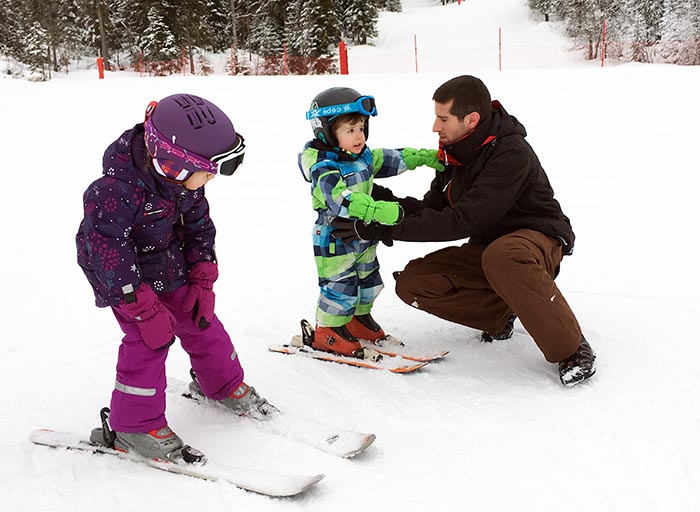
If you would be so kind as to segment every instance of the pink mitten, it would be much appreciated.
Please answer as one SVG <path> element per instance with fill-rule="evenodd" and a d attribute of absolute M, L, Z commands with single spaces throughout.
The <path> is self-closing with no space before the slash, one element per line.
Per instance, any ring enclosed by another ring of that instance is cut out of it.
<path fill-rule="evenodd" d="M 215 263 L 207 262 L 199 262 L 194 265 L 188 273 L 189 287 L 183 303 L 184 312 L 193 311 L 193 321 L 203 330 L 213 321 L 215 302 L 215 295 L 213 291 L 213 285 L 218 277 L 218 268 Z"/>
<path fill-rule="evenodd" d="M 136 300 L 128 303 L 124 301 L 115 307 L 135 321 L 145 345 L 152 349 L 158 349 L 174 341 L 174 327 L 177 322 L 168 309 L 161 304 L 157 296 L 146 283 L 140 285 L 134 294 Z"/>

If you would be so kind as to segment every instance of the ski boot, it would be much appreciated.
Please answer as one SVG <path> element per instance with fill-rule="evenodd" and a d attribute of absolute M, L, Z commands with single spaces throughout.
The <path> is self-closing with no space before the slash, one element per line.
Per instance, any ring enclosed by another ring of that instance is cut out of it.
<path fill-rule="evenodd" d="M 510 313 L 507 319 L 506 325 L 504 327 L 500 332 L 492 335 L 486 331 L 483 331 L 481 335 L 481 343 L 491 343 L 495 340 L 505 340 L 509 339 L 513 336 L 514 330 L 514 323 L 517 317 L 514 313 Z"/>
<path fill-rule="evenodd" d="M 346 326 L 348 331 L 356 338 L 373 344 L 379 347 L 400 346 L 404 346 L 404 343 L 391 335 L 387 335 L 384 331 L 369 313 L 367 314 L 354 316 L 350 322 Z"/>
<path fill-rule="evenodd" d="M 318 327 L 314 330 L 308 321 L 302 319 L 301 323 L 303 344 L 311 347 L 316 350 L 362 359 L 368 359 L 374 361 L 381 361 L 382 355 L 375 351 L 361 346 L 360 340 L 351 334 L 347 329 L 347 325 L 338 327 Z"/>
<path fill-rule="evenodd" d="M 90 436 L 90 442 L 97 445 L 102 445 L 126 453 L 149 459 L 161 461 L 193 463 L 202 463 L 206 460 L 204 454 L 193 448 L 184 444 L 181 438 L 166 425 L 160 428 L 144 433 L 136 433 L 116 432 L 111 429 L 108 423 L 109 408 L 104 407 L 100 412 L 102 427 L 93 429 Z"/>
<path fill-rule="evenodd" d="M 279 412 L 279 410 L 256 392 L 255 388 L 243 382 L 227 397 L 216 401 L 233 412 L 241 416 L 248 416 L 260 420 L 268 419 L 275 413 Z M 189 385 L 189 389 L 191 393 L 197 396 L 205 397 L 198 383 L 197 379 L 193 370 L 191 368 L 190 373 L 192 380 Z"/>

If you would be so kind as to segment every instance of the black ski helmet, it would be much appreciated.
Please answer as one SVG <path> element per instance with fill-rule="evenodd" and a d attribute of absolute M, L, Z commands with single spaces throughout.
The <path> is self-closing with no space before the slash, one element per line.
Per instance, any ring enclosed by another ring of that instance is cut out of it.
<path fill-rule="evenodd" d="M 332 130 L 331 125 L 338 116 L 345 114 L 358 113 L 366 117 L 364 128 L 365 138 L 368 139 L 369 133 L 369 117 L 378 115 L 373 96 L 362 95 L 354 89 L 346 87 L 334 87 L 325 90 L 317 95 L 313 100 L 310 106 L 310 110 L 306 113 L 306 117 L 311 123 L 315 138 L 328 145 L 337 146 L 337 140 Z"/>

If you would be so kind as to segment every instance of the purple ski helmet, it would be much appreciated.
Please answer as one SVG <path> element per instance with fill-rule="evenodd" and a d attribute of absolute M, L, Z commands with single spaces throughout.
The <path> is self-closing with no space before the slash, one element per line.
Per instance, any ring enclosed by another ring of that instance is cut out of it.
<path fill-rule="evenodd" d="M 175 94 L 148 105 L 144 124 L 146 145 L 156 171 L 165 178 L 183 183 L 193 172 L 204 171 L 216 174 L 231 175 L 242 162 L 245 151 L 244 138 L 236 132 L 231 121 L 225 113 L 210 101 L 191 94 Z"/>

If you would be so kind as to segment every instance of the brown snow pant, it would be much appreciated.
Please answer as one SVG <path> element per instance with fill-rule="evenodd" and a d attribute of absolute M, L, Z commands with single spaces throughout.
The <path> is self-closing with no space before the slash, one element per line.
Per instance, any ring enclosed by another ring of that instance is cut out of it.
<path fill-rule="evenodd" d="M 522 229 L 503 236 L 488 245 L 468 243 L 458 247 L 449 247 L 409 262 L 403 271 L 394 273 L 396 280 L 396 293 L 407 304 L 447 320 L 494 334 L 502 330 L 511 311 L 515 313 L 544 355 L 547 361 L 558 362 L 570 356 L 577 350 L 582 338 L 580 326 L 568 304 L 554 282 L 562 257 L 562 247 L 559 241 L 534 230 Z"/>

